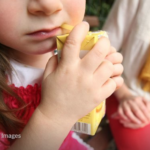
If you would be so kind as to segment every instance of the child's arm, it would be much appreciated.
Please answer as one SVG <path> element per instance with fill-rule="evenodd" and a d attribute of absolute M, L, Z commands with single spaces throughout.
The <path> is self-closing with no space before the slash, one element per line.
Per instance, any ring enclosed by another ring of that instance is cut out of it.
<path fill-rule="evenodd" d="M 117 90 L 114 92 L 114 93 L 116 97 L 119 102 L 123 99 L 126 99 L 124 98 L 128 97 L 132 95 L 130 91 L 129 90 L 129 89 L 124 82 L 121 87 Z"/>
<path fill-rule="evenodd" d="M 42 150 L 58 150 L 61 144 L 67 135 L 74 123 L 80 118 L 86 115 L 93 109 L 101 102 L 109 96 L 115 91 L 116 87 L 120 86 L 123 80 L 120 76 L 122 72 L 122 67 L 121 63 L 122 59 L 121 55 L 115 52 L 110 45 L 108 38 L 101 38 L 91 51 L 83 58 L 81 60 L 79 57 L 80 46 L 88 31 L 89 27 L 87 23 L 81 23 L 74 28 L 66 42 L 62 52 L 62 56 L 61 60 L 59 64 L 57 64 L 57 59 L 55 56 L 50 59 L 47 65 L 44 76 L 42 86 L 42 99 L 40 104 L 33 114 L 29 122 L 21 134 L 21 139 L 16 140 L 16 142 L 11 146 L 10 150 Z M 117 58 L 113 59 L 115 54 L 117 55 Z"/>
<path fill-rule="evenodd" d="M 69 132 L 72 126 L 74 125 L 75 121 L 72 119 L 68 117 L 63 115 L 59 110 L 55 110 L 55 111 L 51 113 L 51 119 L 50 117 L 48 118 L 37 108 L 33 114 L 30 120 L 21 134 L 21 139 L 17 139 L 13 145 L 11 146 L 9 150 L 58 150 L 61 144 Z M 51 110 L 50 106 L 49 109 Z M 53 107 L 52 111 L 54 109 Z"/>
<path fill-rule="evenodd" d="M 120 104 L 119 105 L 117 114 L 114 116 L 113 114 L 114 118 L 116 115 L 116 118 L 120 119 L 120 121 L 125 127 L 134 128 L 138 128 L 142 127 L 146 125 L 150 122 L 150 102 L 144 99 L 146 98 L 139 96 L 135 96 L 131 94 L 128 87 L 127 87 L 124 83 L 120 89 L 119 89 L 114 93 Z"/>

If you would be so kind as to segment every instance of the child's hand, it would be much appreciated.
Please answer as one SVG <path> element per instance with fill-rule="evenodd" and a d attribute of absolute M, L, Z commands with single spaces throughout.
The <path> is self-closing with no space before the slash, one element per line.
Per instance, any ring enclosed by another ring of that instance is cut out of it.
<path fill-rule="evenodd" d="M 42 87 L 42 100 L 39 106 L 40 111 L 47 117 L 52 119 L 54 113 L 55 115 L 55 119 L 59 120 L 60 119 L 68 119 L 76 121 L 80 118 L 86 115 L 100 103 L 109 96 L 115 91 L 116 87 L 120 86 L 123 80 L 120 76 L 123 70 L 121 65 L 122 57 L 121 55 L 115 52 L 115 50 L 111 47 L 108 38 L 101 38 L 90 52 L 86 56 L 81 59 L 79 57 L 80 48 L 81 44 L 85 37 L 88 31 L 89 27 L 87 23 L 82 23 L 77 25 L 70 34 L 66 41 L 65 45 L 62 51 L 62 56 L 59 64 L 57 64 L 57 59 L 55 56 L 50 59 L 47 65 L 44 75 Z M 116 53 L 117 58 L 111 62 L 111 60 Z"/>
<path fill-rule="evenodd" d="M 142 128 L 149 124 L 150 123 L 142 123 L 138 124 L 130 121 L 120 120 L 120 123 L 122 123 L 124 127 L 134 129 Z"/>
<path fill-rule="evenodd" d="M 108 60 L 114 64 L 114 74 L 116 75 L 120 75 L 121 72 L 123 72 L 123 67 L 120 63 L 122 62 L 123 58 L 121 54 L 115 51 L 117 50 L 113 47 L 111 47 L 111 52 L 107 55 L 105 59 Z M 117 86 L 116 89 L 120 88 L 122 86 L 122 82 L 118 81 L 115 82 L 117 82 Z M 113 77 L 112 78 L 112 79 L 117 80 L 119 79 L 117 78 L 119 77 L 115 76 Z"/>
<path fill-rule="evenodd" d="M 146 125 L 150 123 L 150 102 L 148 101 L 144 98 L 142 97 L 130 96 L 123 100 L 120 100 L 120 104 L 118 108 L 117 117 L 120 121 L 125 127 L 132 128 L 140 128 L 145 126 Z"/>

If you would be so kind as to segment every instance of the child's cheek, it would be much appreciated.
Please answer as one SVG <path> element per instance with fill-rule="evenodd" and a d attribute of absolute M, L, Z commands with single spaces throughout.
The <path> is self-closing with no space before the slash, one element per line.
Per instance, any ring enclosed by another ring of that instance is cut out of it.
<path fill-rule="evenodd" d="M 68 14 L 72 20 L 72 23 L 75 24 L 76 24 L 82 21 L 84 16 L 85 10 L 85 0 L 67 0 L 69 1 L 67 7 Z"/>

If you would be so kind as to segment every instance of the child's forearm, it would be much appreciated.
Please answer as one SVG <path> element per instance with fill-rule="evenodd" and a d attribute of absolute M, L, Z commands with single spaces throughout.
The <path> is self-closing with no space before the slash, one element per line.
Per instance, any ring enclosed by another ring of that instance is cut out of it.
<path fill-rule="evenodd" d="M 119 101 L 129 96 L 130 95 L 131 97 L 131 93 L 129 89 L 126 85 L 125 82 L 118 90 L 114 92 L 114 94 L 118 100 Z"/>
<path fill-rule="evenodd" d="M 37 108 L 33 114 L 29 122 L 21 134 L 21 138 L 16 140 L 14 144 L 11 146 L 9 150 L 58 150 L 61 145 L 61 144 L 67 135 L 74 123 L 74 122 L 69 119 L 61 117 L 64 115 L 60 115 L 62 116 L 58 118 L 59 112 L 57 115 L 57 111 L 52 113 L 52 118 L 46 118 L 46 116 L 44 116 L 38 108 Z"/>

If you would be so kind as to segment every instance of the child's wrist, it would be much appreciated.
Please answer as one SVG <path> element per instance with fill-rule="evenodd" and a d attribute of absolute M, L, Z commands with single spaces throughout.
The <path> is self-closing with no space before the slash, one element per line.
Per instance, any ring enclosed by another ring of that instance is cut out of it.
<path fill-rule="evenodd" d="M 66 115 L 60 112 L 56 109 L 55 110 L 50 108 L 49 106 L 49 109 L 45 109 L 42 105 L 39 105 L 37 108 L 37 112 L 38 110 L 41 115 L 42 116 L 43 116 L 42 118 L 47 120 L 48 122 L 52 122 L 52 123 L 57 125 L 61 127 L 62 126 L 67 127 L 71 129 L 74 124 L 76 121 L 74 118 L 68 118 L 68 115 Z"/>
<path fill-rule="evenodd" d="M 14 145 L 13 143 L 14 148 L 12 149 L 18 149 L 16 148 L 17 146 L 20 150 L 22 146 L 22 144 L 27 146 L 27 149 L 33 149 L 33 147 L 38 150 L 39 146 L 44 148 L 42 149 L 47 149 L 49 146 L 49 149 L 59 149 L 60 146 L 63 141 L 67 136 L 73 125 L 74 124 L 63 117 L 63 116 L 59 114 L 59 119 L 58 116 L 54 116 L 58 113 L 57 112 L 52 113 L 51 112 L 49 116 L 45 115 L 45 113 L 41 107 L 39 105 L 34 112 L 28 123 L 22 133 L 22 137 L 20 140 L 23 142 L 17 142 L 20 144 Z M 48 141 L 53 141 L 51 142 L 46 142 Z M 31 139 L 33 141 L 32 142 L 31 144 Z"/>
<path fill-rule="evenodd" d="M 122 93 L 120 91 L 120 93 L 116 91 L 115 93 L 114 93 L 118 101 L 121 101 L 128 98 L 129 97 L 133 96 L 132 95 L 130 92 Z"/>

